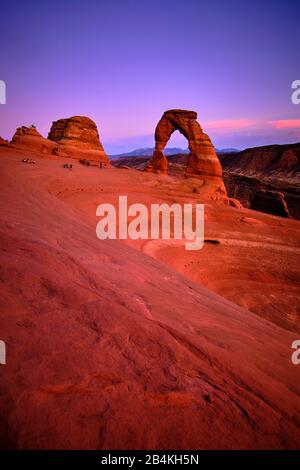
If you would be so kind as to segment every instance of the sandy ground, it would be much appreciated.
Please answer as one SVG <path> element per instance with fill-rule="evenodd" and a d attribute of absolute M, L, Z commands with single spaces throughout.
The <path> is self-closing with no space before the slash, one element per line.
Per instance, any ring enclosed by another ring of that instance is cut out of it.
<path fill-rule="evenodd" d="M 194 193 L 194 183 L 170 177 L 142 173 L 134 170 L 86 168 L 75 162 L 72 172 L 61 167 L 65 161 L 58 157 L 34 156 L 36 165 L 27 165 L 20 162 L 25 153 L 2 148 L 0 152 L 1 178 L 1 322 L 0 339 L 7 343 L 7 364 L 0 369 L 0 448 L 90 448 L 95 449 L 174 448 L 298 448 L 300 435 L 300 391 L 299 368 L 291 363 L 291 344 L 299 335 L 299 222 L 211 203 L 205 204 L 205 246 L 200 252 L 186 252 L 183 247 L 169 242 L 101 240 L 96 238 L 96 206 L 102 202 L 116 202 L 119 194 L 128 195 L 129 202 L 202 202 L 200 194 Z"/>

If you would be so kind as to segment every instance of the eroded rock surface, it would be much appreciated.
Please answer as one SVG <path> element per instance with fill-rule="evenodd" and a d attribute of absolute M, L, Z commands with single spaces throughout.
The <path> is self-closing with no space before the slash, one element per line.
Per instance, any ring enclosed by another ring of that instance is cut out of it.
<path fill-rule="evenodd" d="M 11 145 L 16 148 L 21 149 L 32 151 L 34 152 L 51 154 L 57 145 L 53 142 L 45 138 L 38 132 L 34 125 L 29 127 L 25 126 L 18 127 L 11 141 Z"/>
<path fill-rule="evenodd" d="M 74 116 L 72 117 L 58 120 L 53 122 L 51 129 L 48 135 L 48 139 L 58 143 L 66 153 L 73 157 L 80 159 L 85 158 L 90 161 L 94 161 L 104 166 L 109 166 L 109 160 L 100 141 L 99 135 L 96 124 L 89 118 L 84 116 Z"/>
<path fill-rule="evenodd" d="M 238 153 L 231 153 L 220 155 L 220 159 L 224 170 L 223 177 L 229 196 L 239 199 L 245 207 L 285 217 L 289 217 L 300 219 L 300 143 L 295 144 L 273 145 L 260 147 L 250 148 Z"/>
<path fill-rule="evenodd" d="M 9 145 L 8 141 L 4 139 L 1 137 L 0 138 L 0 146 L 5 146 Z"/>
<path fill-rule="evenodd" d="M 147 171 L 151 171 L 159 173 L 168 173 L 168 161 L 162 152 L 165 147 L 173 132 L 177 130 L 188 139 L 189 155 L 186 170 L 186 176 L 198 178 L 202 180 L 201 185 L 210 185 L 215 198 L 226 197 L 226 192 L 222 177 L 222 168 L 213 145 L 208 135 L 204 133 L 200 125 L 197 120 L 197 113 L 193 111 L 175 109 L 166 111 L 163 115 L 158 124 L 155 131 L 155 148 L 152 159 L 147 166 Z"/>
<path fill-rule="evenodd" d="M 206 204 L 205 246 L 197 252 L 156 240 L 99 240 L 95 235 L 95 208 L 100 198 L 114 205 L 120 194 L 127 194 L 132 203 L 143 201 L 148 207 L 155 201 L 170 203 L 180 193 L 186 202 L 199 200 L 188 188 L 194 184 L 190 179 L 178 179 L 125 170 L 108 170 L 100 183 L 98 170 L 77 165 L 76 171 L 64 172 L 58 159 L 34 154 L 37 165 L 30 168 L 20 164 L 20 151 L 2 147 L 0 151 L 1 257 L 1 339 L 7 343 L 7 364 L 1 368 L 0 393 L 0 448 L 23 449 L 298 449 L 300 437 L 299 401 L 300 391 L 298 369 L 291 361 L 291 344 L 299 333 L 299 247 L 299 225 L 295 220 L 281 219 L 245 209 L 241 213 L 223 204 Z"/>

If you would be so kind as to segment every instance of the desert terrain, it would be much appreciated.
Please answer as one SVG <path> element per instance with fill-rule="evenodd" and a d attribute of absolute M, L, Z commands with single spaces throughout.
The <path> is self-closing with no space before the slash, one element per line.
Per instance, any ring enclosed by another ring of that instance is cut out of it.
<path fill-rule="evenodd" d="M 46 154 L 38 149 L 20 149 L 3 145 L 0 147 L 1 209 L 1 339 L 7 343 L 7 364 L 1 367 L 0 447 L 24 449 L 136 449 L 281 449 L 298 447 L 300 435 L 300 390 L 299 371 L 291 361 L 291 344 L 299 335 L 299 269 L 300 239 L 299 221 L 236 207 L 206 198 L 194 179 L 122 168 L 86 166 L 64 155 Z M 182 243 L 171 241 L 98 240 L 96 236 L 96 207 L 103 202 L 117 203 L 118 195 L 127 195 L 130 203 L 205 202 L 205 247 L 197 252 L 186 252 Z M 24 164 L 23 158 L 34 158 L 35 164 Z M 73 165 L 71 170 L 63 167 L 66 162 Z"/>

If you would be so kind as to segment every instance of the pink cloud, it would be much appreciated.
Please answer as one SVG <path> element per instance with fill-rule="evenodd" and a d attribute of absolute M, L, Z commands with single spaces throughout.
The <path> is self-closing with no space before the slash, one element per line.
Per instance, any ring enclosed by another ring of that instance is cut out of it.
<path fill-rule="evenodd" d="M 291 120 L 282 120 L 272 121 L 269 123 L 275 127 L 275 128 L 280 129 L 291 129 L 300 128 L 300 122 L 299 118 L 298 120 L 289 119 Z"/>
<path fill-rule="evenodd" d="M 251 127 L 256 124 L 255 121 L 248 119 L 223 119 L 225 120 L 210 121 L 203 124 L 203 128 L 212 131 L 210 130 L 217 131 L 235 131 L 237 130 Z"/>
<path fill-rule="evenodd" d="M 247 119 L 230 119 L 228 120 L 213 121 L 205 123 L 203 127 L 209 134 L 214 144 L 219 147 L 233 147 L 242 148 L 263 145 L 267 145 L 277 143 L 292 143 L 300 140 L 300 119 L 292 119 L 268 121 L 258 120 L 258 121 Z"/>

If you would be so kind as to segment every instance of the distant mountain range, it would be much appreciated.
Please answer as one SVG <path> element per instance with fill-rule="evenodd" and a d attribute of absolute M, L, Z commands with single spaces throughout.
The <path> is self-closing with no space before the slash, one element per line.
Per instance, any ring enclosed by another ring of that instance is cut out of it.
<path fill-rule="evenodd" d="M 235 148 L 227 148 L 217 149 L 216 147 L 216 152 L 219 154 L 229 154 L 236 153 L 240 152 L 240 150 Z"/>
<path fill-rule="evenodd" d="M 154 150 L 153 146 L 152 148 L 141 148 L 133 150 L 133 151 L 120 154 L 112 155 L 109 156 L 112 160 L 121 158 L 130 157 L 152 156 Z M 188 154 L 190 150 L 186 149 L 178 148 L 174 147 L 170 148 L 165 148 L 163 152 L 166 156 L 180 154 Z M 234 153 L 239 151 L 239 150 L 232 148 L 226 148 L 224 149 L 216 149 L 217 153 Z"/>

